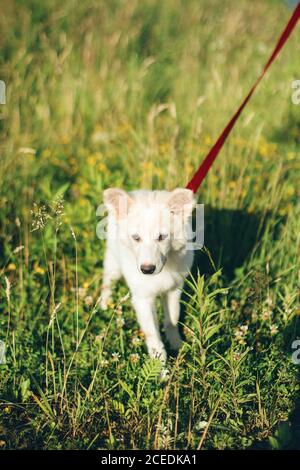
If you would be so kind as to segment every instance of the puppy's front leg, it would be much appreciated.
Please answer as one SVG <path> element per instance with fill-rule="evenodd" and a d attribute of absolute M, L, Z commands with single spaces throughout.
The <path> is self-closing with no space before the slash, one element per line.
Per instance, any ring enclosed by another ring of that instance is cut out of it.
<path fill-rule="evenodd" d="M 175 289 L 170 291 L 163 297 L 164 317 L 164 323 L 166 336 L 169 343 L 172 349 L 178 350 L 182 341 L 178 329 L 178 323 L 180 312 L 180 305 L 181 289 Z"/>
<path fill-rule="evenodd" d="M 166 352 L 160 336 L 159 330 L 157 322 L 155 304 L 155 298 L 142 298 L 133 294 L 132 298 L 132 302 L 136 311 L 138 321 L 143 332 L 144 333 L 148 351 L 150 357 L 155 358 L 155 357 L 160 358 L 163 363 L 167 362 L 166 361 Z"/>

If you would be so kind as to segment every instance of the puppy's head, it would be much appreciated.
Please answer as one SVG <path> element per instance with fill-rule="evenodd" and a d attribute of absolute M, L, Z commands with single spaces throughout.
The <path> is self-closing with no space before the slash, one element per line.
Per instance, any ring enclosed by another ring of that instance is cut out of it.
<path fill-rule="evenodd" d="M 195 202 L 192 191 L 187 189 L 178 188 L 171 192 L 163 191 L 135 191 L 128 193 L 118 188 L 111 188 L 104 191 L 104 201 L 110 215 L 120 228 L 118 235 L 131 249 L 134 254 L 140 272 L 146 275 L 157 274 L 162 270 L 171 250 L 183 250 L 187 241 L 186 237 L 187 227 Z"/>

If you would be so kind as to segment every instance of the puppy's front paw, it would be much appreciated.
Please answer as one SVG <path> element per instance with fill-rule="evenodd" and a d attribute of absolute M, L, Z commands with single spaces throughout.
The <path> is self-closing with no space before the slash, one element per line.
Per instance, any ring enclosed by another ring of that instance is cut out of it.
<path fill-rule="evenodd" d="M 112 301 L 111 296 L 112 292 L 110 288 L 107 286 L 102 286 L 100 304 L 100 308 L 103 310 L 107 310 L 108 308 L 108 307 L 112 306 Z"/>
<path fill-rule="evenodd" d="M 111 292 L 106 292 L 104 289 L 101 294 L 100 307 L 103 310 L 107 310 L 110 304 L 112 303 L 111 298 Z"/>
<path fill-rule="evenodd" d="M 157 344 L 151 345 L 149 346 L 148 344 L 148 348 L 150 357 L 158 359 L 160 359 L 163 365 L 167 364 L 166 363 L 167 357 L 167 354 L 163 345 L 163 343 L 159 343 Z"/>
<path fill-rule="evenodd" d="M 100 308 L 103 310 L 107 310 L 108 308 L 108 302 L 107 300 L 103 300 L 103 298 L 100 302 Z"/>
<path fill-rule="evenodd" d="M 169 369 L 168 369 L 164 366 L 163 366 L 160 373 L 160 381 L 162 382 L 166 382 L 168 381 L 170 377 L 170 373 Z"/>

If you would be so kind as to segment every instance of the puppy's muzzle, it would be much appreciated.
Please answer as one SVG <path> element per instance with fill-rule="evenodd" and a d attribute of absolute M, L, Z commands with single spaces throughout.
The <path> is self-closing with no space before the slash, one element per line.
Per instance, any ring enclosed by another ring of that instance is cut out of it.
<path fill-rule="evenodd" d="M 152 264 L 142 264 L 140 268 L 143 274 L 153 274 L 156 268 L 156 266 Z"/>

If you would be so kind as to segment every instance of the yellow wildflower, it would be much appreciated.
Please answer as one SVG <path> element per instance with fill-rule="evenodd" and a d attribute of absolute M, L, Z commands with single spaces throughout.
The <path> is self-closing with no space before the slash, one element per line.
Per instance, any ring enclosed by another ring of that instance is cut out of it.
<path fill-rule="evenodd" d="M 206 145 L 210 145 L 212 142 L 212 140 L 210 136 L 208 135 L 207 134 L 204 138 L 204 144 Z"/>
<path fill-rule="evenodd" d="M 14 263 L 10 263 L 7 267 L 8 272 L 9 271 L 13 271 L 16 270 L 16 265 Z"/>
<path fill-rule="evenodd" d="M 81 207 L 85 207 L 88 203 L 86 199 L 82 198 L 79 200 L 79 204 Z"/>
<path fill-rule="evenodd" d="M 37 264 L 34 268 L 34 272 L 38 274 L 43 275 L 45 274 L 45 270 L 39 266 Z"/>

